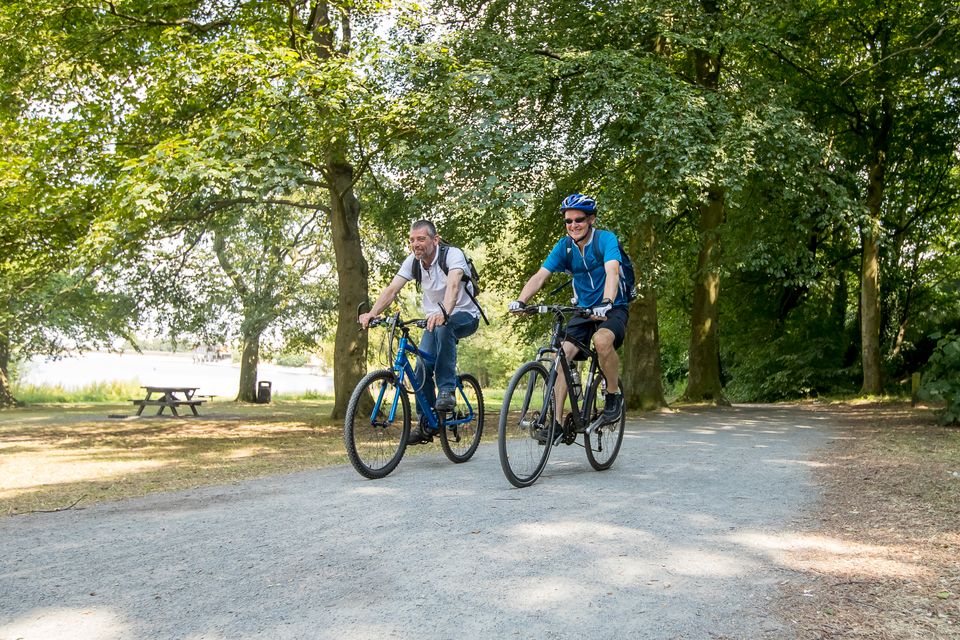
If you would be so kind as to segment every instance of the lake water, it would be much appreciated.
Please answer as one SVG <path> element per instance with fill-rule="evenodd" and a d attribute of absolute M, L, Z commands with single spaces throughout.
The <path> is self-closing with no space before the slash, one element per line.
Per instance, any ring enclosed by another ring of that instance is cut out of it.
<path fill-rule="evenodd" d="M 123 353 L 91 352 L 54 361 L 37 356 L 21 368 L 21 383 L 40 385 L 60 385 L 67 389 L 76 389 L 95 382 L 134 381 L 141 385 L 162 386 L 198 386 L 198 393 L 225 396 L 235 396 L 238 390 L 240 369 L 239 364 L 228 361 L 195 363 L 191 354 Z M 324 374 L 314 367 L 288 367 L 262 363 L 258 366 L 258 381 L 271 381 L 272 393 L 302 393 L 306 391 L 333 393 L 332 377 Z"/>

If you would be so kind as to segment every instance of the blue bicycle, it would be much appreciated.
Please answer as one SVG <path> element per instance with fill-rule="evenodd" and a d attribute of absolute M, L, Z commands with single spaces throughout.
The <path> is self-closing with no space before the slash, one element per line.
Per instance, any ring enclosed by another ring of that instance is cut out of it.
<path fill-rule="evenodd" d="M 410 362 L 411 355 L 432 364 L 436 357 L 419 349 L 410 334 L 410 327 L 426 328 L 426 319 L 402 320 L 398 313 L 390 317 L 372 319 L 368 327 L 384 326 L 390 328 L 389 342 L 391 346 L 398 330 L 400 335 L 392 367 L 373 371 L 360 380 L 352 394 L 347 409 L 344 428 L 344 439 L 348 456 L 355 469 L 363 476 L 373 479 L 383 478 L 395 469 L 405 453 L 412 418 L 409 395 L 413 394 L 422 421 L 429 430 L 439 434 L 441 447 L 448 458 L 455 463 L 467 462 L 476 451 L 481 441 L 484 419 L 483 397 L 478 379 L 469 374 L 458 374 L 455 395 L 457 402 L 455 410 L 448 412 L 438 412 L 431 406 Z"/>

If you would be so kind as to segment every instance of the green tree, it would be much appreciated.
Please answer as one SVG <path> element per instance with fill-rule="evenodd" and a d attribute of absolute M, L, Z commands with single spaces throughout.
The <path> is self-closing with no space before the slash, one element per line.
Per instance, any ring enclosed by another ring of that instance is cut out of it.
<path fill-rule="evenodd" d="M 897 348 L 899 327 L 884 339 L 884 325 L 903 327 L 909 321 L 912 277 L 909 273 L 935 254 L 923 250 L 929 239 L 941 237 L 949 228 L 940 221 L 955 216 L 957 187 L 955 171 L 957 141 L 960 137 L 960 103 L 957 99 L 958 65 L 956 53 L 960 44 L 960 16 L 954 3 L 945 2 L 912 2 L 849 4 L 830 1 L 799 3 L 803 11 L 796 13 L 796 34 L 809 34 L 776 51 L 789 82 L 803 91 L 803 99 L 818 125 L 831 137 L 860 196 L 864 214 L 858 221 L 861 243 L 859 315 L 863 394 L 878 394 L 883 390 L 882 357 Z M 905 286 L 885 298 L 881 287 L 889 274 L 888 287 L 900 280 Z"/>
<path fill-rule="evenodd" d="M 117 164 L 103 157 L 104 135 L 112 121 L 109 102 L 102 110 L 93 106 L 102 88 L 101 83 L 78 84 L 71 68 L 51 50 L 38 44 L 48 40 L 50 33 L 24 28 L 32 10 L 44 11 L 44 6 L 25 9 L 21 3 L 9 3 L 0 8 L 0 29 L 5 34 L 0 48 L 0 284 L 0 407 L 13 403 L 9 375 L 11 362 L 39 354 L 55 355 L 69 349 L 94 346 L 128 334 L 140 310 L 139 300 L 111 286 L 115 274 L 107 261 L 90 260 L 83 246 L 107 200 L 105 193 L 116 176 Z M 73 116 L 85 112 L 105 120 L 95 127 L 79 122 Z"/>
<path fill-rule="evenodd" d="M 675 301 L 686 307 L 690 321 L 687 398 L 723 402 L 719 365 L 720 279 L 723 271 L 738 263 L 749 244 L 733 244 L 721 254 L 721 241 L 731 225 L 753 230 L 768 224 L 770 209 L 826 207 L 837 195 L 830 183 L 823 141 L 792 105 L 790 93 L 757 74 L 755 52 L 778 37 L 778 18 L 743 3 L 723 5 L 708 1 L 690 4 L 662 2 L 601 3 L 586 9 L 576 2 L 556 2 L 546 6 L 521 3 L 488 5 L 465 21 L 467 28 L 445 44 L 459 64 L 441 87 L 465 111 L 479 114 L 466 120 L 460 136 L 481 142 L 466 147 L 487 164 L 487 182 L 471 182 L 473 189 L 492 197 L 504 193 L 530 194 L 531 210 L 516 220 L 523 250 L 520 273 L 529 274 L 559 233 L 555 206 L 566 191 L 590 191 L 604 203 L 601 222 L 619 232 L 640 259 L 649 293 L 635 310 L 631 333 L 642 342 L 628 344 L 628 366 L 659 350 L 657 292 L 665 283 L 662 255 L 696 262 L 687 271 L 689 297 Z M 641 368 L 655 375 L 641 384 L 650 391 L 634 403 L 655 405 L 662 396 L 658 367 L 651 363 Z M 696 252 L 671 246 L 689 240 L 693 232 Z M 814 178 L 799 186 L 798 175 Z M 763 191 L 764 199 L 750 200 L 751 195 Z M 454 175 L 473 176 L 469 169 Z"/>
<path fill-rule="evenodd" d="M 125 183 L 114 200 L 119 207 L 103 218 L 100 229 L 129 256 L 137 255 L 137 238 L 149 234 L 176 237 L 185 226 L 199 224 L 222 204 L 297 208 L 322 202 L 334 253 L 339 299 L 334 368 L 335 416 L 342 416 L 351 390 L 364 371 L 367 336 L 357 334 L 353 323 L 356 306 L 367 297 L 367 265 L 361 250 L 359 190 L 377 160 L 404 125 L 391 105 L 396 102 L 392 87 L 377 80 L 375 68 L 385 49 L 376 21 L 395 9 L 390 6 L 327 2 L 269 3 L 250 0 L 225 6 L 194 1 L 172 5 L 147 1 L 80 7 L 62 2 L 49 2 L 28 22 L 43 44 L 55 45 L 72 66 L 80 84 L 96 76 L 112 89 L 99 95 L 100 104 L 117 105 L 116 133 L 110 138 L 112 149 L 131 166 L 146 162 L 168 165 L 167 175 L 181 184 Z M 76 120 L 90 123 L 93 112 L 76 114 Z M 166 204 L 189 202 L 180 210 Z M 188 173 L 174 176 L 180 167 Z"/>

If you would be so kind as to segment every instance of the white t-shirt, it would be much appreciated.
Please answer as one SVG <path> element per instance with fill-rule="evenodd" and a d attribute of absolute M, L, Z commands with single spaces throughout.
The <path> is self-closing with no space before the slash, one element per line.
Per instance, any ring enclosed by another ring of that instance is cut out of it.
<path fill-rule="evenodd" d="M 447 283 L 447 276 L 439 266 L 439 247 L 432 263 L 428 269 L 421 263 L 421 286 L 423 297 L 422 305 L 426 314 L 440 313 L 440 304 L 444 299 Z M 454 311 L 447 310 L 448 314 L 459 312 L 465 312 L 477 318 L 481 317 L 479 311 L 466 293 L 467 285 L 464 281 L 461 285 Z M 446 264 L 449 271 L 460 269 L 467 273 L 469 268 L 462 250 L 456 247 L 450 246 L 447 252 Z M 415 256 L 411 253 L 403 262 L 397 274 L 401 277 L 409 281 L 414 279 L 413 268 Z"/>

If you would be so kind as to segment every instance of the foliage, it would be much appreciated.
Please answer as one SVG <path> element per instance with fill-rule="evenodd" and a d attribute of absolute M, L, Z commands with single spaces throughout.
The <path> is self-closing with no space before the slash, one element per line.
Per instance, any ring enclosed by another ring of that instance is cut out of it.
<path fill-rule="evenodd" d="M 945 407 L 937 414 L 942 424 L 960 424 L 960 336 L 953 330 L 944 335 L 935 335 L 930 337 L 938 339 L 937 346 L 924 371 L 920 391 L 921 398 L 945 403 Z"/>
<path fill-rule="evenodd" d="M 587 190 L 601 201 L 600 223 L 630 241 L 643 221 L 654 220 L 659 252 L 644 279 L 657 289 L 663 373 L 676 388 L 687 374 L 698 208 L 710 188 L 723 191 L 725 220 L 721 228 L 720 354 L 730 394 L 742 400 L 775 399 L 847 390 L 859 362 L 859 254 L 871 187 L 880 234 L 882 336 L 888 380 L 917 369 L 932 349 L 924 336 L 953 327 L 960 314 L 960 220 L 958 18 L 957 8 L 945 0 L 864 6 L 827 0 L 796 0 L 776 5 L 638 0 L 593 2 L 513 0 L 480 5 L 442 0 L 433 12 L 410 2 L 326 3 L 334 26 L 314 31 L 308 3 L 161 3 L 145 0 L 103 5 L 13 0 L 0 11 L 0 352 L 0 362 L 80 344 L 102 344 L 136 326 L 165 329 L 181 341 L 220 341 L 262 330 L 266 357 L 276 349 L 311 350 L 328 338 L 335 322 L 338 267 L 331 246 L 330 163 L 350 164 L 362 210 L 359 239 L 376 288 L 393 277 L 412 218 L 433 218 L 445 238 L 483 256 L 485 308 L 495 323 L 462 344 L 461 365 L 493 383 L 502 379 L 546 329 L 533 320 L 503 322 L 499 312 L 563 233 L 555 207 L 565 193 Z M 694 61 L 704 51 L 722 61 L 717 88 L 698 86 Z M 882 158 L 884 174 L 870 173 Z"/>
<path fill-rule="evenodd" d="M 310 359 L 308 354 L 301 352 L 282 352 L 273 357 L 273 363 L 280 366 L 297 367 L 301 367 L 307 365 Z"/>

